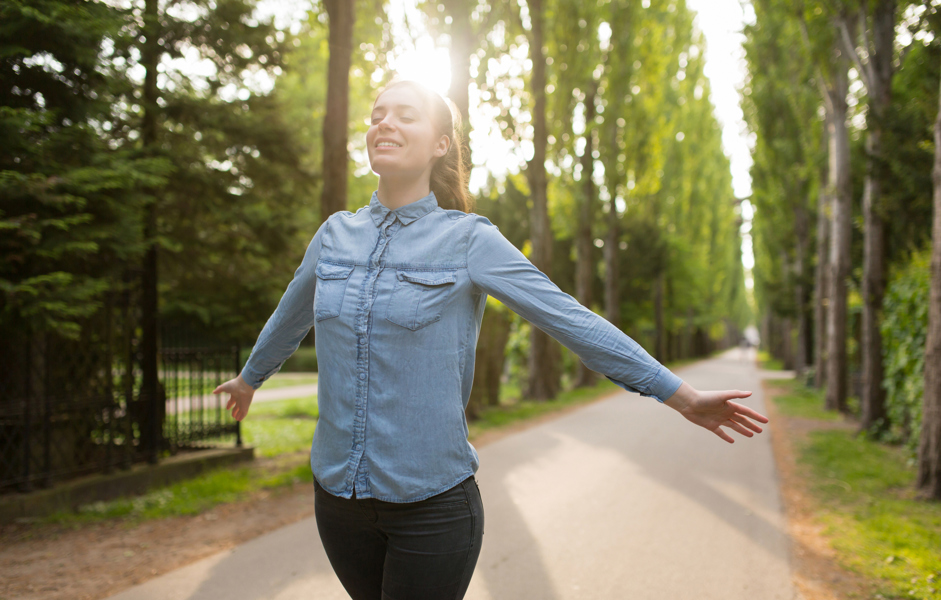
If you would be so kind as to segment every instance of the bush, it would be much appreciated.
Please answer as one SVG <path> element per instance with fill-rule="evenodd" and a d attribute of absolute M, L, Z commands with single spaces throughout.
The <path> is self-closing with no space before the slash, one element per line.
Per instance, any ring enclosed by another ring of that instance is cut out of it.
<path fill-rule="evenodd" d="M 885 371 L 883 385 L 887 393 L 886 402 L 890 425 L 886 435 L 886 440 L 906 444 L 913 456 L 916 450 L 920 433 L 924 378 L 924 357 L 928 324 L 928 309 L 930 274 L 930 251 L 925 250 L 912 254 L 908 263 L 898 270 L 889 285 L 883 305 L 884 317 L 881 325 Z"/>

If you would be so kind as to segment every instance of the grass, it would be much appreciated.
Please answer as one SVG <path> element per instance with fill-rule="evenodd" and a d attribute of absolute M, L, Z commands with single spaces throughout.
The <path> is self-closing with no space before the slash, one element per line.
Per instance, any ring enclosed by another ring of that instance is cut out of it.
<path fill-rule="evenodd" d="M 877 583 L 881 598 L 941 599 L 941 503 L 921 501 L 914 494 L 915 469 L 902 449 L 881 444 L 856 435 L 851 431 L 824 428 L 809 433 L 806 439 L 796 445 L 800 470 L 816 503 L 816 514 L 825 527 L 825 534 L 837 552 L 842 565 Z M 812 418 L 823 403 L 822 394 L 791 382 L 793 391 L 774 398 L 775 404 L 784 415 Z"/>
<path fill-rule="evenodd" d="M 304 398 L 259 403 L 252 406 L 249 411 L 248 416 L 240 425 L 244 443 L 255 447 L 256 456 L 271 457 L 283 454 L 299 452 L 309 449 L 319 413 L 315 395 Z"/>
<path fill-rule="evenodd" d="M 772 357 L 767 351 L 759 350 L 757 356 L 760 367 L 765 370 L 784 370 L 784 366 L 782 361 Z"/>
<path fill-rule="evenodd" d="M 776 405 L 781 413 L 789 417 L 794 417 L 824 421 L 839 421 L 844 418 L 839 412 L 824 410 L 824 402 L 820 391 L 805 386 L 795 379 L 774 380 L 773 386 L 781 388 L 785 392 L 774 398 Z"/>

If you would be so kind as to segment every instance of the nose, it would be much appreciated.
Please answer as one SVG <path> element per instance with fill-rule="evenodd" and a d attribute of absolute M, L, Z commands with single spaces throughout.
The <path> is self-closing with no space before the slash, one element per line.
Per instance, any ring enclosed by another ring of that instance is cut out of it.
<path fill-rule="evenodd" d="M 383 116 L 381 120 L 377 124 L 377 128 L 380 130 L 386 130 L 395 128 L 392 122 L 391 116 L 387 114 L 387 115 Z"/>

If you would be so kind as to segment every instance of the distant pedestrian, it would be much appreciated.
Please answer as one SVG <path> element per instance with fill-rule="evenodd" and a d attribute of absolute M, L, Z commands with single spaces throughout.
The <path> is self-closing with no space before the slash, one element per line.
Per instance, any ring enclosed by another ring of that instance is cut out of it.
<path fill-rule="evenodd" d="M 473 213 L 462 154 L 460 118 L 441 96 L 412 81 L 398 81 L 385 88 L 374 103 L 366 139 L 369 161 L 380 182 L 366 207 L 334 214 L 319 227 L 282 299 L 262 331 L 241 375 L 215 389 L 232 395 L 227 404 L 236 420 L 247 417 L 254 391 L 283 365 L 313 325 L 319 369 L 318 386 L 319 418 L 311 449 L 316 519 L 321 540 L 337 576 L 353 600 L 447 600 L 463 598 L 479 557 L 485 515 L 475 479 L 479 456 L 469 442 L 464 410 L 472 389 L 476 344 L 488 294 L 493 296 L 577 354 L 586 365 L 626 389 L 657 399 L 728 442 L 734 441 L 723 426 L 750 438 L 768 418 L 731 400 L 751 395 L 741 391 L 698 392 L 656 361 L 633 340 L 550 282 L 487 218 Z"/>

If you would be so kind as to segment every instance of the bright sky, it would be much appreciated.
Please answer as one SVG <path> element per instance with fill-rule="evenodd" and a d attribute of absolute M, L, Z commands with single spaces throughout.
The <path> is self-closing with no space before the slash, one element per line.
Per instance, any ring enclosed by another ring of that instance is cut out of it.
<path fill-rule="evenodd" d="M 755 17 L 750 0 L 687 0 L 687 6 L 697 14 L 695 23 L 705 35 L 707 44 L 705 73 L 710 80 L 716 116 L 723 128 L 723 144 L 726 155 L 730 158 L 734 193 L 737 198 L 747 198 L 751 196 L 751 180 L 749 172 L 752 164 L 748 136 L 740 103 L 740 89 L 744 81 L 746 70 L 742 45 L 744 38 L 742 31 L 745 24 L 753 22 Z M 742 202 L 743 229 L 743 263 L 746 269 L 746 287 L 753 288 L 751 270 L 754 265 L 752 239 L 750 234 L 753 211 L 751 202 Z"/>

